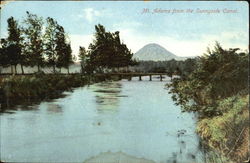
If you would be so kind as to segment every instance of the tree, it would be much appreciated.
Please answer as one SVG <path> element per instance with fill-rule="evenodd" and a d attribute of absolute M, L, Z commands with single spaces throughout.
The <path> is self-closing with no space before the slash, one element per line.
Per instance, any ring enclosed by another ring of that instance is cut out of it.
<path fill-rule="evenodd" d="M 194 111 L 200 113 L 199 115 L 209 117 L 216 116 L 222 114 L 220 110 L 217 107 L 219 100 L 225 98 L 232 96 L 240 92 L 247 90 L 247 86 L 248 82 L 247 78 L 248 70 L 248 53 L 240 53 L 236 51 L 240 50 L 238 48 L 225 50 L 217 42 L 213 50 L 208 50 L 208 52 L 202 56 L 198 58 L 197 63 L 195 70 L 191 73 L 187 77 L 179 79 L 173 79 L 172 83 L 168 84 L 168 86 L 171 90 L 169 91 L 174 94 L 172 97 L 177 105 L 181 105 L 184 111 Z"/>
<path fill-rule="evenodd" d="M 58 25 L 57 27 L 58 32 L 56 34 L 56 49 L 55 49 L 58 55 L 57 67 L 61 68 L 62 67 L 67 68 L 69 74 L 69 65 L 73 63 L 72 56 L 72 51 L 71 46 L 69 42 L 67 42 L 66 35 L 62 26 Z"/>
<path fill-rule="evenodd" d="M 104 26 L 100 25 L 96 25 L 95 28 L 96 32 L 94 36 L 95 36 L 95 40 L 89 45 L 90 55 L 89 61 L 88 63 L 93 65 L 94 67 L 95 65 L 95 69 L 99 71 L 106 67 L 108 67 L 110 56 L 110 52 L 112 52 L 111 41 L 111 37 L 110 33 L 107 33 L 104 27 Z"/>
<path fill-rule="evenodd" d="M 86 65 L 87 56 L 87 52 L 85 48 L 80 46 L 79 49 L 79 55 L 78 55 L 81 65 L 81 71 L 83 74 L 84 70 L 84 66 Z"/>
<path fill-rule="evenodd" d="M 95 36 L 95 40 L 90 44 L 89 49 L 89 55 L 90 53 L 89 59 L 87 63 L 92 64 L 92 68 L 94 65 L 94 69 L 98 71 L 101 71 L 106 68 L 110 69 L 127 66 L 133 63 L 132 60 L 132 54 L 125 44 L 121 43 L 119 35 L 119 32 L 117 31 L 113 33 L 109 32 L 106 31 L 104 26 L 103 26 L 99 24 L 95 26 L 95 28 L 96 32 L 94 36 Z"/>
<path fill-rule="evenodd" d="M 194 70 L 195 70 L 196 66 L 197 59 L 195 58 L 190 58 L 186 59 L 183 63 L 183 67 L 182 71 L 183 71 L 182 75 L 183 75 L 182 77 L 184 78 L 191 74 Z"/>
<path fill-rule="evenodd" d="M 7 52 L 6 53 L 7 49 L 7 40 L 2 38 L 0 42 L 0 66 L 2 67 L 6 67 L 10 65 L 10 63 L 8 59 Z"/>
<path fill-rule="evenodd" d="M 133 53 L 127 48 L 126 44 L 120 42 L 119 32 L 115 32 L 115 38 L 116 42 L 115 46 L 115 50 L 117 50 L 116 53 L 115 58 L 116 62 L 113 63 L 115 63 L 114 67 L 125 67 L 131 65 L 135 64 L 134 63 L 132 60 Z"/>
<path fill-rule="evenodd" d="M 17 69 L 16 68 L 17 64 L 22 64 L 21 44 L 21 39 L 22 41 L 21 34 L 21 30 L 18 26 L 18 24 L 16 20 L 15 21 L 13 17 L 11 17 L 7 20 L 8 24 L 8 32 L 7 43 L 6 52 L 5 50 L 8 59 L 11 66 L 13 65 L 15 69 L 15 73 L 17 73 Z"/>
<path fill-rule="evenodd" d="M 168 68 L 167 71 L 167 77 L 168 75 L 171 79 L 172 82 L 172 79 L 174 72 L 172 68 Z"/>
<path fill-rule="evenodd" d="M 44 37 L 44 41 L 45 53 L 47 57 L 47 62 L 48 66 L 52 66 L 53 67 L 53 71 L 55 74 L 56 68 L 56 67 L 58 56 L 60 54 L 56 53 L 59 52 L 56 50 L 57 44 L 57 39 L 61 39 L 57 37 L 59 35 L 56 33 L 60 32 L 58 30 L 58 23 L 52 18 L 48 17 L 46 20 L 47 24 L 45 31 Z"/>
<path fill-rule="evenodd" d="M 40 67 L 43 66 L 44 62 L 43 51 L 44 51 L 43 46 L 43 35 L 42 31 L 43 25 L 43 21 L 42 17 L 38 17 L 37 15 L 26 12 L 27 13 L 27 17 L 24 21 L 25 26 L 24 26 L 23 30 L 24 36 L 24 51 L 26 59 L 26 64 L 27 64 L 33 67 L 34 66 L 36 65 L 38 69 L 38 71 L 40 71 Z"/>
<path fill-rule="evenodd" d="M 60 54 L 58 60 L 58 64 L 57 66 L 61 68 L 62 67 L 67 68 L 68 73 L 69 75 L 69 65 L 73 63 L 72 56 L 72 52 L 71 45 L 68 43 L 66 43 L 64 48 L 60 49 Z"/>

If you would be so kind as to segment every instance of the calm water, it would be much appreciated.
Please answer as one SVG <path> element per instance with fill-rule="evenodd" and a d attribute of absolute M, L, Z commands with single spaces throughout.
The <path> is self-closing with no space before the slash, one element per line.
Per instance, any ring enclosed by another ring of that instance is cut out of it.
<path fill-rule="evenodd" d="M 179 162 L 188 163 L 201 162 L 202 155 L 198 147 L 199 141 L 195 131 L 195 124 L 196 120 L 193 114 L 185 113 L 181 113 L 180 108 L 174 105 L 170 95 L 164 86 L 169 80 L 166 77 L 162 83 L 155 77 L 151 82 L 145 77 L 142 82 L 135 78 L 131 81 L 124 80 L 116 82 L 110 82 L 100 83 L 75 89 L 73 92 L 65 92 L 66 97 L 47 102 L 43 102 L 38 105 L 30 106 L 17 106 L 13 114 L 5 113 L 1 114 L 1 160 L 15 162 L 82 162 L 91 157 L 107 151 L 114 152 L 120 151 L 127 154 L 141 158 L 153 160 L 156 162 Z"/>

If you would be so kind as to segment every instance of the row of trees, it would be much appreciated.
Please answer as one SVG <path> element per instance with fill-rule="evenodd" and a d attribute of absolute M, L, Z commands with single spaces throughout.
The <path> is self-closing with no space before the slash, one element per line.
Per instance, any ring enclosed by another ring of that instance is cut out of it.
<path fill-rule="evenodd" d="M 20 64 L 21 66 L 22 73 L 24 73 L 23 66 L 30 66 L 32 67 L 37 66 L 38 71 L 40 71 L 40 68 L 44 66 L 49 66 L 53 67 L 53 71 L 56 72 L 56 67 L 61 68 L 68 68 L 72 61 L 72 54 L 71 46 L 63 27 L 57 23 L 57 21 L 49 17 L 44 21 L 42 17 L 38 17 L 37 15 L 26 12 L 26 18 L 22 22 L 22 26 L 19 25 L 17 20 L 11 17 L 7 20 L 8 24 L 8 38 L 2 38 L 0 44 L 0 66 L 6 67 L 11 66 L 12 73 L 17 73 L 17 65 Z"/>
<path fill-rule="evenodd" d="M 89 46 L 87 51 L 84 47 L 80 47 L 79 52 L 79 58 L 81 62 L 82 71 L 84 71 L 88 73 L 95 72 L 102 72 L 106 70 L 113 70 L 116 68 L 125 67 L 130 65 L 134 65 L 137 63 L 133 60 L 132 59 L 133 53 L 129 50 L 125 44 L 121 42 L 119 34 L 119 31 L 114 32 L 114 33 L 106 31 L 105 26 L 99 24 L 95 26 L 96 33 L 94 34 L 95 38 L 91 44 Z"/>

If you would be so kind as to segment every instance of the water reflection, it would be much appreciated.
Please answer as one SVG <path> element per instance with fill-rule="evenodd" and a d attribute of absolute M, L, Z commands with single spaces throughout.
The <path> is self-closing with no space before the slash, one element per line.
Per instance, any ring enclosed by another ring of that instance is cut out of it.
<path fill-rule="evenodd" d="M 143 158 L 138 158 L 134 156 L 129 155 L 120 151 L 121 152 L 105 152 L 98 154 L 100 155 L 94 156 L 84 161 L 84 163 L 155 163 L 154 161 Z"/>
<path fill-rule="evenodd" d="M 197 143 L 197 139 L 199 143 L 199 139 L 198 136 L 194 133 L 188 133 L 191 132 L 186 130 L 186 129 L 180 129 L 173 133 L 166 132 L 166 136 L 176 138 L 176 147 L 179 147 L 175 150 L 174 151 L 173 149 L 172 156 L 167 159 L 167 163 L 186 163 L 186 160 L 188 160 L 188 162 L 187 163 L 202 163 L 204 159 L 204 155 L 203 151 L 201 151 L 200 147 Z"/>
<path fill-rule="evenodd" d="M 39 105 L 40 105 L 42 101 L 51 102 L 52 102 L 57 98 L 64 98 L 69 95 L 70 92 L 65 92 L 62 94 L 58 95 L 53 98 L 44 99 L 34 98 L 22 100 L 18 99 L 14 99 L 10 100 L 8 98 L 8 103 L 6 103 L 0 104 L 0 114 L 7 113 L 12 113 L 18 110 L 29 111 L 33 110 L 37 110 Z"/>
<path fill-rule="evenodd" d="M 103 82 L 101 83 L 95 84 L 95 86 L 90 88 L 95 92 L 95 103 L 97 104 L 97 108 L 98 112 L 117 112 L 118 110 L 119 102 L 121 97 L 127 97 L 126 95 L 122 95 L 121 93 L 122 89 L 122 84 L 119 82 Z"/>

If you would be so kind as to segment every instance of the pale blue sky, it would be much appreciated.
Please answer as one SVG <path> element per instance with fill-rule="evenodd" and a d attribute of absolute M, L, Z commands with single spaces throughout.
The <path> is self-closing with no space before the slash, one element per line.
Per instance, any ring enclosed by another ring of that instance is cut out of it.
<path fill-rule="evenodd" d="M 93 38 L 94 26 L 99 23 L 104 25 L 108 31 L 120 31 L 121 38 L 134 53 L 148 43 L 157 43 L 163 46 L 170 51 L 180 56 L 191 56 L 200 55 L 205 52 L 207 46 L 212 46 L 217 39 L 225 48 L 234 47 L 239 47 L 246 50 L 248 46 L 248 32 L 249 28 L 248 15 L 249 10 L 247 2 L 231 1 L 220 1 L 212 2 L 205 1 L 201 2 L 169 1 L 151 1 L 147 2 L 139 1 L 106 1 L 102 2 L 94 1 L 55 1 L 51 2 L 47 1 L 18 1 L 6 3 L 1 11 L 1 37 L 6 37 L 7 33 L 7 19 L 12 16 L 21 22 L 25 15 L 26 11 L 36 14 L 45 18 L 49 16 L 56 19 L 65 29 L 69 36 L 72 44 L 73 52 L 76 56 L 80 45 L 87 47 Z M 175 9 L 194 9 L 193 13 L 180 13 L 176 14 L 162 13 L 153 13 L 142 14 L 143 8 L 148 8 L 152 12 L 156 9 L 172 10 Z M 222 12 L 209 14 L 196 12 L 198 8 L 201 10 L 213 10 L 218 9 Z M 237 13 L 223 13 L 223 9 L 237 10 Z"/>

